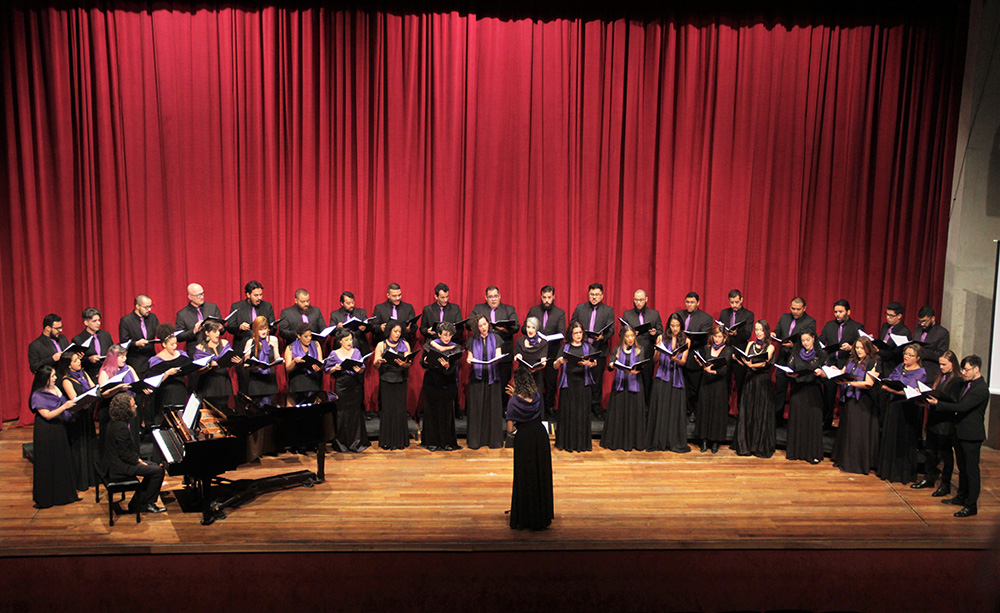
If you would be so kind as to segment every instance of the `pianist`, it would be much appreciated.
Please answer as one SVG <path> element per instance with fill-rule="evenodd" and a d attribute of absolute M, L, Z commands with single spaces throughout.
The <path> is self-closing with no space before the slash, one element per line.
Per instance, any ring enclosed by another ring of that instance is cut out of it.
<path fill-rule="evenodd" d="M 120 392 L 112 398 L 109 411 L 111 420 L 105 441 L 105 460 L 110 479 L 114 480 L 136 476 L 141 478 L 140 488 L 133 496 L 128 506 L 131 512 L 163 513 L 166 509 L 156 504 L 164 477 L 164 470 L 160 465 L 145 462 L 138 456 L 138 431 L 132 427 L 136 406 L 133 394 L 129 392 Z"/>

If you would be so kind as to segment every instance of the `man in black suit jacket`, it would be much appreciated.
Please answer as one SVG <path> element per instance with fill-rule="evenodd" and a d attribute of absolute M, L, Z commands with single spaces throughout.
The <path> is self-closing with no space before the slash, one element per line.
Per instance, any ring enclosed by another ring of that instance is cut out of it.
<path fill-rule="evenodd" d="M 313 332 L 320 332 L 327 327 L 320 309 L 310 304 L 310 294 L 305 288 L 296 289 L 294 296 L 295 304 L 282 310 L 278 327 L 279 333 L 286 343 L 292 343 L 296 338 L 296 328 L 301 323 L 308 323 Z"/>
<path fill-rule="evenodd" d="M 777 324 L 772 332 L 773 336 L 783 341 L 776 355 L 775 363 L 787 365 L 791 356 L 792 347 L 798 342 L 799 335 L 808 330 L 816 334 L 817 327 L 816 320 L 806 313 L 806 303 L 803 297 L 795 297 L 790 302 L 790 311 L 780 316 Z M 776 419 L 778 423 L 784 422 L 784 407 L 789 384 L 789 379 L 783 371 L 775 369 L 775 405 Z"/>
<path fill-rule="evenodd" d="M 838 368 L 843 369 L 851 357 L 851 349 L 864 329 L 863 325 L 850 317 L 850 303 L 845 299 L 840 299 L 835 302 L 833 307 L 834 319 L 826 322 L 819 336 L 820 343 L 825 348 L 830 359 Z M 823 415 L 825 428 L 832 428 L 832 421 L 836 400 L 838 385 L 822 378 L 824 401 L 824 410 Z"/>
<path fill-rule="evenodd" d="M 134 494 L 128 505 L 131 511 L 162 513 L 165 509 L 156 505 L 164 475 L 164 469 L 159 465 L 145 462 L 139 456 L 138 429 L 134 421 L 136 406 L 133 395 L 129 392 L 118 393 L 111 401 L 109 411 L 111 419 L 105 438 L 104 461 L 109 478 L 113 480 L 119 480 L 132 477 L 141 477 L 140 488 Z"/>
<path fill-rule="evenodd" d="M 936 323 L 936 315 L 934 309 L 929 304 L 920 308 L 918 312 L 918 325 L 913 332 L 913 340 L 918 341 L 923 344 L 921 348 L 921 364 L 927 374 L 927 383 L 932 383 L 941 374 L 938 360 L 945 351 L 949 349 L 950 341 L 950 332 L 942 326 Z"/>
<path fill-rule="evenodd" d="M 701 351 L 706 344 L 714 322 L 709 314 L 700 309 L 700 295 L 692 290 L 685 297 L 685 307 L 675 313 L 681 320 L 683 329 L 688 336 L 690 345 L 690 351 Z M 703 369 L 698 363 L 695 357 L 690 354 L 683 370 L 688 406 L 689 420 L 694 423 Z"/>
<path fill-rule="evenodd" d="M 593 348 L 597 353 L 597 365 L 590 370 L 594 381 L 592 388 L 592 412 L 598 418 L 603 419 L 605 412 L 602 408 L 604 374 L 606 369 L 610 342 L 615 333 L 615 317 L 614 310 L 603 302 L 604 292 L 602 283 L 592 283 L 588 288 L 588 301 L 577 305 L 574 311 L 571 321 L 578 321 L 586 332 L 598 332 L 607 328 L 606 332 L 596 337 L 588 334 L 586 338 L 592 343 Z"/>
<path fill-rule="evenodd" d="M 255 280 L 247 283 L 244 289 L 246 298 L 233 303 L 230 308 L 230 313 L 237 311 L 225 324 L 226 330 L 233 335 L 233 347 L 235 351 L 242 352 L 252 335 L 252 322 L 259 316 L 264 316 L 269 323 L 273 323 L 275 319 L 273 308 L 271 304 L 263 299 L 263 285 Z M 239 391 L 246 393 L 249 376 L 248 368 L 236 368 Z"/>
<path fill-rule="evenodd" d="M 885 313 L 885 320 L 880 329 L 878 339 L 889 345 L 889 349 L 880 349 L 879 354 L 884 372 L 888 375 L 902 362 L 902 355 L 903 347 L 897 344 L 890 338 L 890 334 L 911 338 L 910 329 L 902 323 L 905 308 L 899 301 L 893 301 L 887 305 Z"/>
<path fill-rule="evenodd" d="M 434 289 L 435 301 L 423 307 L 421 319 L 419 325 L 419 329 L 426 342 L 438 338 L 436 328 L 439 323 L 447 321 L 456 324 L 456 334 L 452 341 L 460 344 L 464 343 L 464 324 L 464 320 L 460 306 L 450 302 L 450 287 L 444 283 L 438 283 Z"/>
<path fill-rule="evenodd" d="M 393 320 L 398 321 L 404 326 L 403 335 L 412 346 L 417 326 L 417 322 L 408 323 L 416 317 L 415 308 L 409 303 L 402 301 L 402 291 L 399 283 L 391 282 L 387 289 L 387 300 L 375 306 L 373 312 L 373 316 L 379 318 L 373 323 L 372 342 L 375 346 L 384 339 L 384 330 L 387 323 Z"/>
<path fill-rule="evenodd" d="M 645 399 L 648 407 L 656 361 L 654 348 L 656 339 L 663 331 L 663 324 L 659 312 L 647 306 L 648 301 L 647 292 L 643 289 L 637 289 L 633 295 L 633 308 L 625 311 L 622 315 L 622 319 L 633 329 L 638 329 L 646 325 L 650 327 L 648 331 L 638 334 L 636 342 L 641 351 L 641 360 L 649 360 L 640 369 Z M 622 326 L 620 336 L 624 334 L 626 327 Z"/>
<path fill-rule="evenodd" d="M 719 316 L 719 321 L 729 328 L 736 327 L 728 333 L 730 345 L 744 350 L 752 335 L 756 319 L 754 313 L 743 306 L 743 297 L 740 289 L 734 289 L 729 292 L 728 297 L 730 307 L 722 310 Z M 737 406 L 739 406 L 743 386 L 747 372 L 747 368 L 734 359 L 730 366 L 737 392 Z"/>
<path fill-rule="evenodd" d="M 62 351 L 70 345 L 67 339 L 62 333 L 63 325 L 61 317 L 53 312 L 43 317 L 43 330 L 40 336 L 30 343 L 28 349 L 28 359 L 30 372 L 34 374 L 43 366 L 47 365 L 55 368 L 62 355 Z"/>
<path fill-rule="evenodd" d="M 350 291 L 343 291 L 340 297 L 340 307 L 329 314 L 329 325 L 335 325 L 340 329 L 351 318 L 363 321 L 368 317 L 365 309 L 355 306 L 356 300 L 354 293 Z M 356 329 L 352 329 L 353 347 L 358 348 L 362 355 L 367 355 L 371 350 L 367 336 L 369 326 L 361 325 Z"/>
<path fill-rule="evenodd" d="M 502 342 L 501 349 L 503 354 L 507 354 L 498 364 L 499 375 L 504 388 L 511 378 L 514 348 L 513 340 L 518 328 L 518 316 L 514 307 L 501 302 L 500 289 L 496 286 L 491 284 L 486 290 L 486 302 L 475 305 L 471 311 L 469 320 L 466 325 L 467 330 L 473 333 L 477 329 L 474 322 L 477 315 L 484 315 L 491 324 L 502 322 L 513 322 L 502 326 L 498 325 L 493 326 L 493 332 L 499 336 Z M 503 401 L 505 408 L 509 399 L 505 389 L 503 395 Z"/>
<path fill-rule="evenodd" d="M 567 327 L 566 315 L 564 310 L 554 305 L 554 286 L 546 285 L 540 289 L 540 304 L 530 307 L 526 319 L 533 317 L 537 318 L 541 325 L 540 333 L 548 336 L 558 334 L 565 335 Z M 544 370 L 544 398 L 546 415 L 550 417 L 554 414 L 556 395 L 558 370 L 548 366 Z M 549 365 L 557 358 L 565 341 L 564 339 L 555 339 L 549 342 L 547 356 Z M 524 326 L 522 322 L 521 333 L 525 334 Z"/>
<path fill-rule="evenodd" d="M 962 505 L 962 509 L 955 513 L 955 517 L 966 517 L 976 515 L 978 511 L 978 498 L 981 490 L 980 457 L 982 443 L 985 439 L 985 414 L 990 398 L 989 387 L 981 375 L 982 360 L 978 355 L 970 355 L 962 359 L 962 376 L 968 382 L 962 389 L 957 402 L 940 401 L 932 397 L 927 398 L 928 403 L 937 410 L 954 412 L 955 417 L 956 461 L 959 472 L 959 485 L 956 497 L 942 500 L 945 504 Z"/>
<path fill-rule="evenodd" d="M 102 364 L 102 359 L 107 354 L 108 350 L 114 343 L 112 336 L 105 330 L 101 329 L 102 320 L 100 311 L 93 307 L 87 307 L 82 313 L 84 329 L 81 333 L 71 339 L 71 343 L 82 344 L 90 339 L 90 344 L 84 353 L 83 362 L 83 368 L 95 383 Z"/>
<path fill-rule="evenodd" d="M 119 338 L 121 343 L 131 341 L 127 351 L 126 363 L 133 368 L 141 378 L 149 371 L 148 360 L 156 354 L 155 343 L 151 341 L 155 338 L 155 331 L 160 322 L 157 316 L 152 312 L 153 304 L 151 298 L 144 294 L 140 294 L 135 297 L 133 311 L 122 317 L 119 323 Z"/>
<path fill-rule="evenodd" d="M 178 311 L 176 317 L 177 329 L 184 330 L 177 335 L 177 341 L 186 343 L 185 348 L 189 355 L 193 354 L 194 347 L 198 342 L 198 335 L 206 318 L 213 317 L 223 320 L 223 316 L 215 303 L 205 302 L 205 292 L 201 284 L 194 283 L 187 285 L 187 292 L 188 304 Z M 238 350 L 242 352 L 243 348 L 239 346 Z"/>

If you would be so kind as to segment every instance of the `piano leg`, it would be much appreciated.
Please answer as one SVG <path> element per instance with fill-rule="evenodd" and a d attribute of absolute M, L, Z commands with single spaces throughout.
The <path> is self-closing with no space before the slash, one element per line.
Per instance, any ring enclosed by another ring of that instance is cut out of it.
<path fill-rule="evenodd" d="M 225 512 L 221 509 L 215 509 L 209 496 L 211 484 L 211 478 L 202 478 L 197 481 L 199 482 L 202 505 L 202 515 L 201 525 L 211 525 L 217 519 L 225 519 Z"/>

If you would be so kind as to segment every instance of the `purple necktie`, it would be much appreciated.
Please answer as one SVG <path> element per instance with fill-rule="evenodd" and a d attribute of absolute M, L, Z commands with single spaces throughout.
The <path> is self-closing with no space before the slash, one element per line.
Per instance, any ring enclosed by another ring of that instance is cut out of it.
<path fill-rule="evenodd" d="M 146 326 L 145 319 L 144 317 L 140 317 L 140 327 L 142 334 L 143 339 L 146 339 L 148 335 Z"/>
<path fill-rule="evenodd" d="M 967 385 L 963 391 L 962 396 L 963 399 L 965 396 L 971 388 L 972 382 L 970 381 Z"/>
<path fill-rule="evenodd" d="M 889 327 L 883 339 L 883 342 L 887 343 L 889 342 L 892 329 L 893 328 Z"/>
<path fill-rule="evenodd" d="M 797 322 L 794 318 L 791 323 L 789 329 L 788 334 L 789 338 L 793 333 L 796 326 Z"/>
<path fill-rule="evenodd" d="M 491 318 L 490 316 L 491 323 L 496 323 L 496 309 L 491 309 Z"/>
<path fill-rule="evenodd" d="M 56 350 L 56 352 L 61 352 L 61 348 L 56 340 L 57 339 L 51 339 L 50 337 L 50 339 L 53 343 L 54 346 Z"/>
<path fill-rule="evenodd" d="M 440 322 L 444 322 L 444 308 L 442 305 L 440 308 Z"/>
<path fill-rule="evenodd" d="M 548 311 L 544 311 L 543 314 L 542 325 L 543 329 L 547 326 L 548 316 Z"/>
<path fill-rule="evenodd" d="M 685 330 L 690 330 L 690 325 L 691 315 L 690 313 L 686 316 L 685 321 Z"/>
<path fill-rule="evenodd" d="M 255 307 L 252 307 L 251 311 L 252 317 L 251 319 L 254 320 L 258 317 L 257 312 Z"/>
<path fill-rule="evenodd" d="M 589 324 L 589 331 L 595 331 L 597 306 L 596 305 L 592 307 L 592 312 Z"/>
<path fill-rule="evenodd" d="M 397 307 L 394 305 L 392 309 L 392 313 L 391 316 L 393 320 L 397 320 L 398 318 L 397 311 Z"/>
<path fill-rule="evenodd" d="M 838 332 L 838 337 L 837 335 L 838 344 L 842 342 L 843 330 L 844 325 L 843 323 L 839 325 Z"/>
<path fill-rule="evenodd" d="M 641 310 L 638 314 L 639 323 L 640 327 L 642 325 L 644 325 L 644 320 L 643 313 Z"/>
<path fill-rule="evenodd" d="M 301 319 L 303 323 L 308 323 L 308 316 L 305 314 L 301 314 Z"/>
<path fill-rule="evenodd" d="M 731 317 L 730 323 L 729 326 L 731 327 L 735 326 L 736 320 L 736 311 L 733 311 Z"/>
<path fill-rule="evenodd" d="M 926 342 L 927 332 L 926 330 L 922 333 L 921 338 L 921 342 Z"/>
<path fill-rule="evenodd" d="M 204 317 L 200 306 L 196 308 L 198 319 L 199 321 L 203 321 Z"/>
<path fill-rule="evenodd" d="M 97 355 L 102 355 L 101 351 L 100 342 L 97 336 L 97 334 L 93 334 L 93 347 Z"/>

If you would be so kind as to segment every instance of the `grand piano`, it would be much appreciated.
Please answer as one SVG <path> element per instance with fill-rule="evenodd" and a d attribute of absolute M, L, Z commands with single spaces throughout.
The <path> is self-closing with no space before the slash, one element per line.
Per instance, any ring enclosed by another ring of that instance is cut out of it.
<path fill-rule="evenodd" d="M 201 506 L 203 526 L 225 518 L 225 507 L 233 508 L 265 492 L 300 486 L 310 487 L 325 480 L 325 460 L 326 442 L 332 438 L 337 395 L 325 391 L 292 400 L 284 395 L 256 398 L 240 395 L 221 402 L 192 394 L 183 410 L 164 410 L 164 426 L 153 431 L 153 437 L 166 463 L 167 473 L 172 476 L 184 476 L 187 493 L 197 498 Z M 232 481 L 221 476 L 268 453 L 277 453 L 289 448 L 309 448 L 316 447 L 317 466 L 315 472 L 304 470 L 251 480 Z M 213 496 L 222 493 L 221 485 L 225 485 L 225 495 Z"/>

